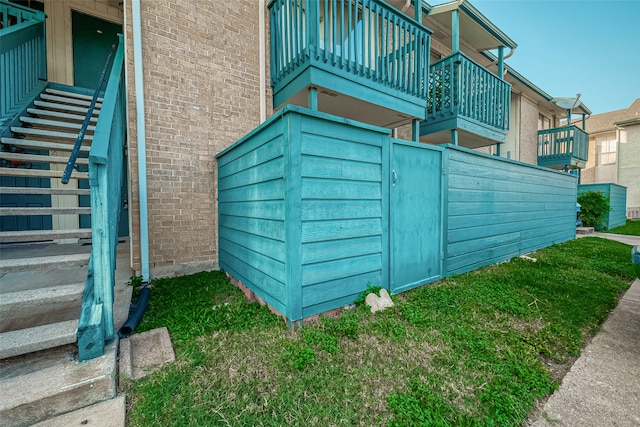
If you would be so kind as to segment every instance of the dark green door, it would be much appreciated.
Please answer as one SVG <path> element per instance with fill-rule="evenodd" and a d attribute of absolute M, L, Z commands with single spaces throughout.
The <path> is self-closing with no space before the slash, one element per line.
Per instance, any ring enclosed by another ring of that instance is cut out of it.
<path fill-rule="evenodd" d="M 112 46 L 118 42 L 117 34 L 122 32 L 121 25 L 113 23 L 94 17 L 73 11 L 72 16 L 73 68 L 74 66 L 74 85 L 95 90 L 101 73 Z"/>

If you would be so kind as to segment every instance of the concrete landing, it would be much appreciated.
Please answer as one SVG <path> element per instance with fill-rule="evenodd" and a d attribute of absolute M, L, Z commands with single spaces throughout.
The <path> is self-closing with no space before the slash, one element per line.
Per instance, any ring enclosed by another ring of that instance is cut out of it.
<path fill-rule="evenodd" d="M 586 235 L 593 234 L 594 232 L 594 228 L 592 227 L 577 227 L 576 230 L 576 235 Z"/>
<path fill-rule="evenodd" d="M 599 427 L 603 426 L 634 427 L 640 425 L 640 280 L 636 279 L 605 323 L 602 329 L 584 350 L 579 358 L 564 378 L 560 387 L 549 399 L 544 407 L 541 419 L 532 424 L 533 427 Z"/>

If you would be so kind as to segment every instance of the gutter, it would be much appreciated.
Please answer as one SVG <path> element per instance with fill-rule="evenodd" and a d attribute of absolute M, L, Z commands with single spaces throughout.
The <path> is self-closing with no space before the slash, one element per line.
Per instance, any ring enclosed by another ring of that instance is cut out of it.
<path fill-rule="evenodd" d="M 144 92 L 143 69 L 142 49 L 140 0 L 132 0 L 132 13 L 133 35 L 134 57 L 134 73 L 136 106 L 137 148 L 139 192 L 140 216 L 140 245 L 141 267 L 142 283 L 149 283 L 149 254 L 148 219 L 146 149 L 146 136 L 144 106 Z"/>

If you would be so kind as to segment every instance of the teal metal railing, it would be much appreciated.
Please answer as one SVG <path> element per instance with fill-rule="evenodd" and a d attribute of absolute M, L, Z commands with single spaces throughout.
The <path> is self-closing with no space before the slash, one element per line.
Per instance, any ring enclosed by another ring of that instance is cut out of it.
<path fill-rule="evenodd" d="M 100 356 L 104 351 L 105 341 L 115 337 L 113 311 L 118 223 L 121 207 L 121 192 L 124 161 L 124 145 L 126 137 L 125 109 L 124 48 L 123 36 L 119 35 L 119 42 L 106 88 L 89 155 L 89 179 L 92 219 L 92 248 L 88 275 L 83 296 L 82 309 L 78 329 L 78 343 L 80 360 L 85 360 Z"/>
<path fill-rule="evenodd" d="M 549 161 L 554 159 L 563 160 L 570 157 L 587 162 L 588 158 L 589 135 L 583 130 L 574 125 L 562 126 L 564 127 L 542 130 L 538 131 L 538 139 L 537 143 L 539 160 Z"/>
<path fill-rule="evenodd" d="M 276 90 L 311 61 L 331 65 L 342 77 L 355 76 L 364 77 L 406 94 L 426 98 L 431 31 L 383 1 L 377 0 L 273 0 L 269 3 L 271 31 L 271 82 Z"/>
<path fill-rule="evenodd" d="M 455 116 L 462 117 L 499 130 L 507 131 L 509 127 L 510 101 L 510 84 L 500 78 L 461 52 L 459 52 L 433 63 L 430 68 L 429 79 L 429 90 L 427 102 L 427 122 L 439 120 Z"/>
<path fill-rule="evenodd" d="M 40 82 L 47 79 L 45 14 L 42 12 L 6 2 L 0 0 L 0 123 L 4 123 L 30 94 L 39 86 Z"/>

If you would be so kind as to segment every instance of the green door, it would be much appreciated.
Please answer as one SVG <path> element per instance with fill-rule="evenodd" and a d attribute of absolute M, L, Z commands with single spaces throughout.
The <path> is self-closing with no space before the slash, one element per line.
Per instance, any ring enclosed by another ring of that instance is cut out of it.
<path fill-rule="evenodd" d="M 100 76 L 112 46 L 117 45 L 118 41 L 117 34 L 122 32 L 122 26 L 118 24 L 112 23 L 95 17 L 72 11 L 72 35 L 73 51 L 74 85 L 95 90 Z"/>
<path fill-rule="evenodd" d="M 394 294 L 441 278 L 442 270 L 442 187 L 442 149 L 428 145 L 394 140 L 391 147 L 390 230 L 390 288 Z"/>

